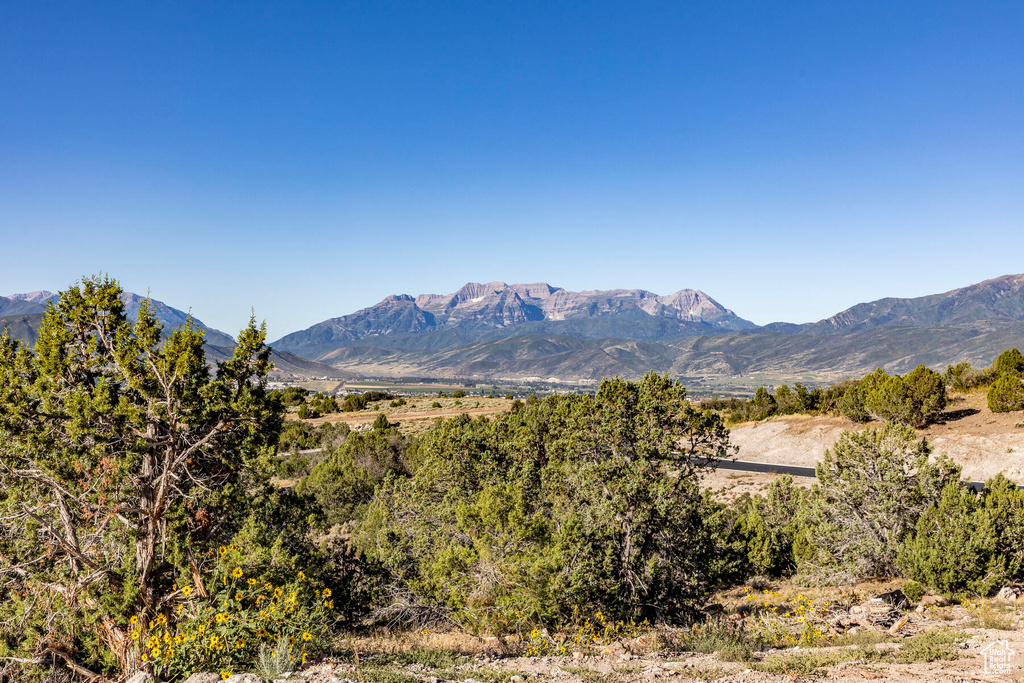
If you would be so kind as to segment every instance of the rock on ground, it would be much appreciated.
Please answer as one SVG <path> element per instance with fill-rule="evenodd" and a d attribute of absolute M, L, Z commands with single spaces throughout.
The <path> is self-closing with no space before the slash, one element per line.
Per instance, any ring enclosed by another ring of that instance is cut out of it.
<path fill-rule="evenodd" d="M 138 671 L 129 678 L 125 683 L 154 683 L 155 680 L 152 674 L 144 671 Z"/>
<path fill-rule="evenodd" d="M 221 679 L 219 674 L 211 672 L 202 672 L 198 673 L 195 673 L 185 680 L 184 683 L 219 683 Z"/>

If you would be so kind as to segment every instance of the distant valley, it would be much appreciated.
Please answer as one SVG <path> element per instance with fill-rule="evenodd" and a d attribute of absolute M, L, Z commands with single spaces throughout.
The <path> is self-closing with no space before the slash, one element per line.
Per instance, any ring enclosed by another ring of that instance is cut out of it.
<path fill-rule="evenodd" d="M 392 295 L 372 306 L 322 322 L 272 342 L 279 377 L 427 377 L 472 380 L 507 380 L 589 384 L 611 374 L 636 378 L 651 369 L 684 378 L 688 383 L 712 387 L 788 381 L 823 382 L 862 374 L 880 366 L 891 372 L 906 372 L 921 363 L 938 369 L 961 360 L 985 366 L 1004 348 L 1024 345 L 1024 275 L 1008 275 L 940 294 L 914 298 L 888 298 L 857 305 L 818 322 L 801 325 L 780 322 L 757 327 L 698 289 L 684 289 L 666 296 L 638 289 L 573 292 L 547 284 L 469 283 L 453 294 Z M 0 297 L 0 328 L 25 341 L 33 341 L 49 291 Z M 229 335 L 194 321 L 205 331 L 211 359 L 225 358 L 235 342 Z M 159 317 L 169 328 L 182 324 L 188 314 L 154 300 Z M 144 297 L 125 293 L 126 309 L 134 316 Z"/>

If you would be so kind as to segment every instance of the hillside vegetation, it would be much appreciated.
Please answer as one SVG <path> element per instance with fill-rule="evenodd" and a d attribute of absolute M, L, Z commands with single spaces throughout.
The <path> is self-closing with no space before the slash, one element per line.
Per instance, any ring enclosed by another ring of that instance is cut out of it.
<path fill-rule="evenodd" d="M 691 402 L 682 383 L 651 372 L 638 381 L 605 379 L 593 395 L 563 394 L 512 402 L 508 411 L 493 417 L 442 419 L 420 437 L 405 436 L 383 414 L 363 432 L 334 425 L 284 428 L 285 402 L 329 411 L 328 397 L 267 390 L 271 354 L 255 321 L 240 333 L 232 356 L 212 369 L 205 357 L 202 332 L 188 323 L 165 336 L 148 304 L 130 320 L 117 282 L 92 277 L 67 290 L 43 321 L 34 350 L 6 336 L 0 346 L 0 678 L 33 681 L 64 675 L 95 680 L 122 678 L 140 669 L 177 681 L 194 671 L 249 671 L 275 651 L 298 665 L 332 648 L 339 634 L 365 632 L 377 626 L 453 629 L 470 634 L 511 636 L 525 654 L 563 653 L 646 623 L 684 628 L 681 642 L 697 648 L 709 596 L 757 577 L 781 577 L 821 585 L 894 577 L 917 595 L 927 588 L 966 600 L 1024 578 L 1024 494 L 1001 476 L 990 481 L 980 496 L 962 487 L 960 469 L 897 419 L 916 419 L 934 406 L 944 379 L 925 369 L 900 378 L 877 373 L 850 387 L 879 424 L 841 436 L 817 468 L 818 481 L 809 492 L 780 477 L 764 494 L 722 504 L 700 487 L 701 476 L 733 451 L 723 412 Z M 759 646 L 790 643 L 791 634 L 765 631 L 754 621 L 718 632 L 743 659 Z M 842 634 L 816 631 L 795 636 L 819 644 Z M 1018 354 L 1009 351 L 995 367 L 1010 377 Z M 299 444 L 316 449 L 315 457 L 286 455 Z M 804 601 L 798 614 L 812 616 L 821 608 Z M 275 475 L 297 482 L 283 487 Z"/>

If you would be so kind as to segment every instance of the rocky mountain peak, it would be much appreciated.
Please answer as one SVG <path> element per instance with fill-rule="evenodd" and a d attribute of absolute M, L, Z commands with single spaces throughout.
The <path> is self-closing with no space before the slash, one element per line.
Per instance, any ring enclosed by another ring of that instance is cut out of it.
<path fill-rule="evenodd" d="M 44 304 L 57 295 L 47 290 L 40 290 L 26 293 L 18 293 L 9 295 L 7 298 L 12 300 L 33 302 L 32 303 Z"/>
<path fill-rule="evenodd" d="M 415 299 L 411 296 L 407 294 L 400 294 L 396 295 L 390 295 L 384 298 L 377 306 L 386 305 L 390 306 L 395 305 L 402 305 L 410 303 L 415 303 Z"/>
<path fill-rule="evenodd" d="M 734 316 L 733 312 L 727 309 L 702 291 L 690 289 L 684 289 L 668 295 L 655 297 L 653 301 L 648 299 L 641 304 L 641 308 L 652 315 L 668 316 L 698 322 L 710 322 L 721 318 Z"/>

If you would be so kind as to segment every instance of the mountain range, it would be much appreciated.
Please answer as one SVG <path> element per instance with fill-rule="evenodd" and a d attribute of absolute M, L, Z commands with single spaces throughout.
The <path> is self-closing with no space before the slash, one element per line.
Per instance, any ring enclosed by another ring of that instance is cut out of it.
<path fill-rule="evenodd" d="M 664 296 L 638 289 L 573 292 L 546 284 L 468 283 L 453 294 L 394 295 L 357 312 L 330 319 L 272 342 L 277 374 L 289 377 L 329 377 L 372 376 L 554 381 L 588 383 L 613 374 L 636 378 L 651 369 L 713 385 L 787 381 L 828 381 L 863 374 L 880 366 L 891 372 L 906 372 L 921 363 L 937 369 L 962 359 L 983 367 L 1007 347 L 1024 347 L 1024 275 L 1008 275 L 944 293 L 914 298 L 887 298 L 859 304 L 823 320 L 808 324 L 774 323 L 760 327 L 743 319 L 700 290 L 686 289 Z M 32 342 L 51 293 L 43 291 L 0 297 L 0 329 Z M 235 343 L 229 336 L 195 321 L 205 332 L 210 358 L 225 358 Z M 188 314 L 154 300 L 158 317 L 171 328 L 183 323 Z M 133 316 L 145 297 L 125 292 L 126 310 Z"/>
<path fill-rule="evenodd" d="M 13 337 L 34 345 L 47 303 L 58 296 L 44 290 L 0 297 L 0 334 L 5 330 Z M 325 377 L 344 378 L 351 375 L 330 366 L 275 349 L 272 354 L 275 367 L 274 374 L 280 378 L 299 377 Z M 192 318 L 193 323 L 203 330 L 207 356 L 211 361 L 223 361 L 229 358 L 235 345 L 234 338 L 223 332 L 207 326 L 197 319 Z M 183 325 L 191 315 L 157 300 L 149 299 L 156 315 L 164 326 L 165 332 Z M 131 292 L 123 292 L 122 297 L 128 317 L 134 319 L 141 305 L 148 298 Z"/>
<path fill-rule="evenodd" d="M 543 283 L 511 284 L 492 282 L 484 284 L 470 282 L 451 295 L 392 295 L 372 307 L 319 323 L 274 342 L 274 347 L 312 358 L 327 360 L 347 353 L 344 349 L 371 347 L 415 351 L 428 351 L 533 334 L 563 336 L 579 339 L 625 338 L 654 341 L 756 328 L 753 323 L 743 320 L 701 291 L 685 289 L 663 297 L 640 289 L 572 292 Z"/>
<path fill-rule="evenodd" d="M 0 296 L 0 317 L 42 315 L 48 303 L 58 297 L 54 293 L 43 290 L 26 293 L 16 293 L 6 297 Z M 128 317 L 134 319 L 144 301 L 149 300 L 157 316 L 167 329 L 173 329 L 185 323 L 190 314 L 169 306 L 160 301 L 130 292 L 123 292 L 122 297 Z M 206 343 L 215 346 L 234 346 L 235 340 L 227 334 L 207 326 L 197 319 L 191 319 L 204 333 Z"/>
<path fill-rule="evenodd" d="M 821 321 L 806 324 L 774 323 L 760 327 L 743 319 L 701 291 L 686 289 L 664 297 L 642 290 L 570 292 L 547 284 L 469 283 L 452 295 L 396 295 L 355 313 L 330 319 L 276 341 L 272 346 L 352 372 L 375 375 L 574 381 L 591 381 L 613 374 L 635 377 L 650 369 L 679 376 L 721 380 L 754 375 L 768 380 L 799 378 L 808 381 L 827 381 L 868 372 L 879 366 L 902 373 L 922 363 L 936 368 L 962 359 L 985 366 L 1004 348 L 1024 345 L 1024 275 L 1009 275 L 940 294 L 914 298 L 888 298 L 857 305 Z"/>

